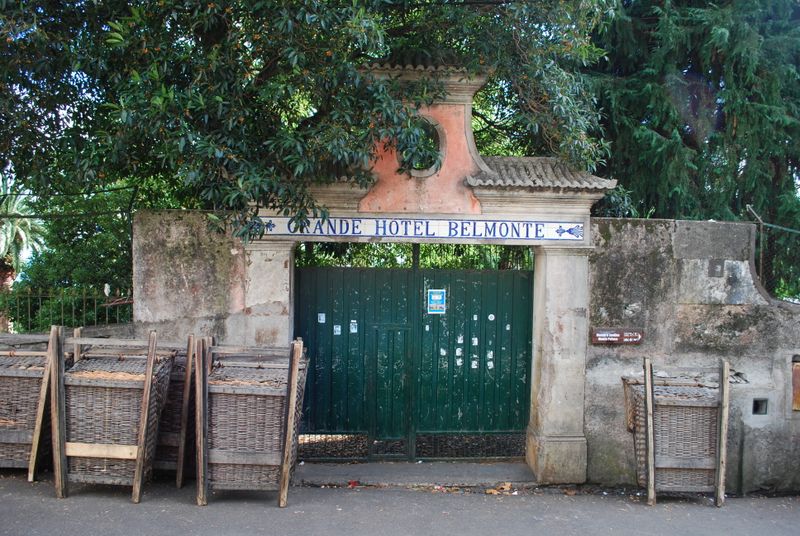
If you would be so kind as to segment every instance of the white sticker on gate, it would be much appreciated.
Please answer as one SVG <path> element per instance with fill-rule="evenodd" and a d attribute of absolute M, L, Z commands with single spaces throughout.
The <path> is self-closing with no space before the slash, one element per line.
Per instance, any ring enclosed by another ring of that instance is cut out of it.
<path fill-rule="evenodd" d="M 471 363 L 471 368 L 473 369 L 477 369 L 478 367 L 478 362 L 477 360 L 473 360 Z"/>
<path fill-rule="evenodd" d="M 428 332 L 430 331 L 430 325 L 426 325 L 425 327 L 425 331 Z"/>
<path fill-rule="evenodd" d="M 511 328 L 510 324 L 506 324 L 505 328 L 507 332 L 511 330 Z"/>
<path fill-rule="evenodd" d="M 459 335 L 457 338 L 457 344 L 463 344 L 464 340 L 464 336 L 463 335 Z"/>
<path fill-rule="evenodd" d="M 440 354 L 441 356 L 445 356 L 447 355 L 447 351 L 443 348 L 440 348 Z"/>
<path fill-rule="evenodd" d="M 472 346 L 478 346 L 479 342 L 478 338 L 477 337 L 473 337 L 472 340 Z"/>
<path fill-rule="evenodd" d="M 341 335 L 342 330 L 341 329 L 341 325 L 334 325 L 333 328 L 333 334 L 336 336 Z"/>
<path fill-rule="evenodd" d="M 479 315 L 475 314 L 473 316 L 473 321 L 477 321 L 478 320 L 478 316 Z"/>
<path fill-rule="evenodd" d="M 493 361 L 488 361 L 487 364 L 487 368 L 490 369 L 490 370 L 494 368 L 494 364 Z"/>
<path fill-rule="evenodd" d="M 326 314 L 324 313 L 318 313 L 318 323 L 322 324 L 326 323 Z"/>
<path fill-rule="evenodd" d="M 487 359 L 491 360 L 492 358 L 493 360 L 494 356 L 493 351 L 489 350 L 491 351 L 487 351 Z"/>
<path fill-rule="evenodd" d="M 352 335 L 358 332 L 358 324 L 356 320 L 351 320 L 350 323 L 349 327 L 349 331 Z"/>
<path fill-rule="evenodd" d="M 459 367 L 463 365 L 463 359 L 459 358 L 457 358 L 456 361 L 456 366 L 460 366 Z"/>
<path fill-rule="evenodd" d="M 494 321 L 495 319 L 495 315 L 493 314 L 489 314 L 488 316 L 488 320 L 490 321 Z"/>
<path fill-rule="evenodd" d="M 457 357 L 463 355 L 463 348 L 459 348 L 461 347 L 455 349 L 455 354 Z"/>

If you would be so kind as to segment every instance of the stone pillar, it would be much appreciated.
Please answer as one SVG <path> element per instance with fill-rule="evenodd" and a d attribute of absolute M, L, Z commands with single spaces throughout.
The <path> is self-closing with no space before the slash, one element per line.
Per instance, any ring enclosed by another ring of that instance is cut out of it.
<path fill-rule="evenodd" d="M 530 419 L 527 434 L 526 459 L 540 484 L 585 483 L 587 468 L 587 444 L 584 432 L 584 395 L 585 365 L 588 341 L 588 327 L 587 314 L 589 302 L 588 275 L 588 249 L 537 248 L 535 255 L 534 292 L 534 329 L 531 404 Z"/>
<path fill-rule="evenodd" d="M 295 242 L 275 242 L 257 241 L 245 245 L 246 259 L 243 315 L 229 318 L 227 343 L 232 344 L 267 346 L 285 346 L 293 339 L 294 265 Z"/>

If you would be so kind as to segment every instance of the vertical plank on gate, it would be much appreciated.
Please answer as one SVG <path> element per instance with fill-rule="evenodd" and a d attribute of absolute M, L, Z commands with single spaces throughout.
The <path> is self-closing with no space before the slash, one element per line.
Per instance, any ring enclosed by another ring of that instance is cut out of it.
<path fill-rule="evenodd" d="M 202 338 L 197 340 L 197 347 L 195 353 L 195 391 L 196 457 L 197 491 L 196 500 L 197 504 L 201 506 L 207 505 L 208 480 L 207 455 L 207 386 L 208 366 L 207 362 L 211 357 L 206 355 L 210 346 L 208 338 Z"/>
<path fill-rule="evenodd" d="M 653 387 L 652 364 L 649 358 L 644 358 L 644 387 L 646 418 L 646 445 L 647 467 L 647 504 L 652 506 L 656 503 L 655 482 L 655 464 L 654 460 L 655 456 L 654 435 L 654 392 Z"/>
<path fill-rule="evenodd" d="M 45 412 L 48 401 L 52 361 L 50 354 L 52 339 L 48 345 L 48 351 L 41 384 L 39 397 L 37 404 L 37 410 L 28 467 L 28 481 L 32 483 L 35 479 L 36 470 Z"/>
<path fill-rule="evenodd" d="M 298 382 L 299 366 L 303 350 L 302 338 L 298 338 L 292 343 L 291 350 L 291 360 L 287 388 L 288 392 L 287 401 L 287 416 L 285 421 L 283 458 L 280 475 L 279 498 L 279 507 L 284 508 L 287 504 L 288 488 L 290 479 L 293 444 L 293 433 L 295 426 L 295 417 L 297 401 Z"/>
<path fill-rule="evenodd" d="M 48 347 L 48 359 L 50 363 L 50 369 L 51 377 L 50 381 L 51 425 L 52 445 L 54 465 L 54 481 L 57 498 L 65 498 L 68 492 L 67 477 L 67 460 L 65 452 L 66 435 L 64 378 L 63 341 L 63 329 L 58 326 L 52 326 Z"/>
<path fill-rule="evenodd" d="M 723 506 L 725 498 L 725 481 L 727 446 L 729 403 L 730 390 L 728 378 L 730 370 L 728 361 L 722 361 L 720 368 L 719 384 L 720 394 L 719 420 L 718 427 L 719 434 L 718 441 L 717 460 L 715 490 L 715 503 L 717 507 Z"/>
<path fill-rule="evenodd" d="M 187 430 L 189 419 L 189 410 L 193 372 L 193 365 L 195 349 L 195 339 L 193 334 L 190 334 L 188 339 L 184 375 L 183 396 L 182 400 L 179 439 L 177 458 L 176 483 L 176 487 L 180 489 L 183 483 L 186 447 L 186 442 Z"/>
<path fill-rule="evenodd" d="M 155 331 L 151 331 L 149 337 L 148 345 L 147 362 L 145 375 L 139 426 L 137 438 L 137 455 L 133 483 L 132 500 L 135 504 L 140 502 L 145 467 L 146 447 L 148 424 L 150 409 L 150 400 L 153 395 L 152 390 L 153 373 L 155 365 L 156 353 L 156 341 L 157 337 Z"/>
<path fill-rule="evenodd" d="M 75 342 L 73 352 L 74 359 L 74 363 L 77 363 L 81 358 L 81 345 Z M 82 332 L 82 328 L 78 327 L 79 328 L 74 328 L 73 333 L 73 337 L 77 339 L 81 337 Z"/>

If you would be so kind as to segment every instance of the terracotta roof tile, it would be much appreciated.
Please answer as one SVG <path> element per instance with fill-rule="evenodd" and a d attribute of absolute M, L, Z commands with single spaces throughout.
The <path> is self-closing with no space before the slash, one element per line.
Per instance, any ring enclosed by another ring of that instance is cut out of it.
<path fill-rule="evenodd" d="M 442 73 L 463 72 L 467 72 L 467 69 L 463 67 L 462 63 L 454 53 L 440 52 L 433 55 L 416 51 L 396 51 L 390 56 L 373 61 L 368 67 L 373 70 L 406 71 L 435 72 Z"/>
<path fill-rule="evenodd" d="M 611 189 L 616 185 L 616 181 L 595 176 L 585 171 L 576 171 L 571 169 L 562 161 L 556 158 L 548 157 L 481 157 L 490 169 L 491 173 L 483 172 L 467 178 L 467 182 L 470 186 L 516 188 L 550 188 L 581 190 L 600 190 Z"/>

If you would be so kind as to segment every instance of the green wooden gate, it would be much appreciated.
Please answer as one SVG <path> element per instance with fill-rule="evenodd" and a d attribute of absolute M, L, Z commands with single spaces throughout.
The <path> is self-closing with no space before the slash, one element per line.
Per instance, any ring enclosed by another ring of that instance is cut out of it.
<path fill-rule="evenodd" d="M 404 269 L 302 268 L 297 270 L 296 334 L 305 339 L 311 362 L 306 390 L 301 448 L 307 457 L 381 458 L 386 457 L 423 458 L 522 456 L 529 409 L 532 317 L 532 273 L 527 271 L 487 271 Z M 428 290 L 444 290 L 446 294 L 443 314 L 428 311 Z"/>

